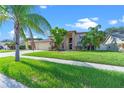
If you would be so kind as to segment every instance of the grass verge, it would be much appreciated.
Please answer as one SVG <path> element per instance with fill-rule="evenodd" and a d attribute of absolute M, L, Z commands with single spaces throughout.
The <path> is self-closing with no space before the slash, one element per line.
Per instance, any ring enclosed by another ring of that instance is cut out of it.
<path fill-rule="evenodd" d="M 27 59 L 22 58 L 20 62 L 16 62 L 14 61 L 14 57 L 6 57 L 4 58 L 0 58 L 0 72 L 20 82 L 29 87 L 31 87 L 36 88 L 34 87 L 41 88 L 53 88 L 51 87 L 58 88 L 63 88 L 69 87 L 67 88 L 76 87 L 80 88 L 87 87 L 124 87 L 124 73 L 118 72 L 109 71 L 93 69 L 94 68 L 89 68 L 74 66 L 61 64 L 53 63 L 48 62 L 44 61 L 35 60 Z"/>
<path fill-rule="evenodd" d="M 27 54 L 24 55 L 33 56 L 41 57 L 56 58 L 68 60 L 72 60 L 86 62 L 90 62 L 104 64 L 115 65 L 120 66 L 124 66 L 124 53 L 116 52 L 108 52 L 102 51 L 104 52 L 100 51 L 101 52 L 97 51 L 65 51 L 63 52 L 59 51 L 61 52 L 55 51 L 44 51 L 40 52 L 36 52 Z"/>
<path fill-rule="evenodd" d="M 0 53 L 11 52 L 15 51 L 13 50 L 0 50 Z"/>

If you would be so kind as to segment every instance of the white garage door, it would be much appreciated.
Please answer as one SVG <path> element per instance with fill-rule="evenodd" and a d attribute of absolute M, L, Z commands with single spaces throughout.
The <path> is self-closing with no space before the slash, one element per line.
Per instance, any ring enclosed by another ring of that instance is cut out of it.
<path fill-rule="evenodd" d="M 39 50 L 49 50 L 50 46 L 49 42 L 41 42 L 39 43 L 35 43 L 36 49 Z"/>

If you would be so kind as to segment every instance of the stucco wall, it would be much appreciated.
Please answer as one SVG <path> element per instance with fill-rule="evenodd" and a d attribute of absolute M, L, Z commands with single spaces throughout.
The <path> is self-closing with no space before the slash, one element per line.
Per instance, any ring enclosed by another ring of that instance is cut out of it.
<path fill-rule="evenodd" d="M 49 42 L 36 42 L 35 45 L 37 50 L 49 50 L 50 48 L 51 47 Z"/>

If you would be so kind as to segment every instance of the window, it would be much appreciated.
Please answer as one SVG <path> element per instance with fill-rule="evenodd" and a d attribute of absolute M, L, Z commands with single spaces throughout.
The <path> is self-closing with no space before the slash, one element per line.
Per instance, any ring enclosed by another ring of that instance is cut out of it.
<path fill-rule="evenodd" d="M 69 43 L 72 43 L 72 38 L 69 38 Z"/>

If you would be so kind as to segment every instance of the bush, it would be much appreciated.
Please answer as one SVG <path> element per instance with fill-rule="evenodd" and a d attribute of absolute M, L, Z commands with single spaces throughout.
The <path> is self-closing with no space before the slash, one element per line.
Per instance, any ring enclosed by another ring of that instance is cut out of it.
<path fill-rule="evenodd" d="M 26 49 L 25 45 L 20 45 L 19 48 L 23 50 L 24 49 Z"/>

